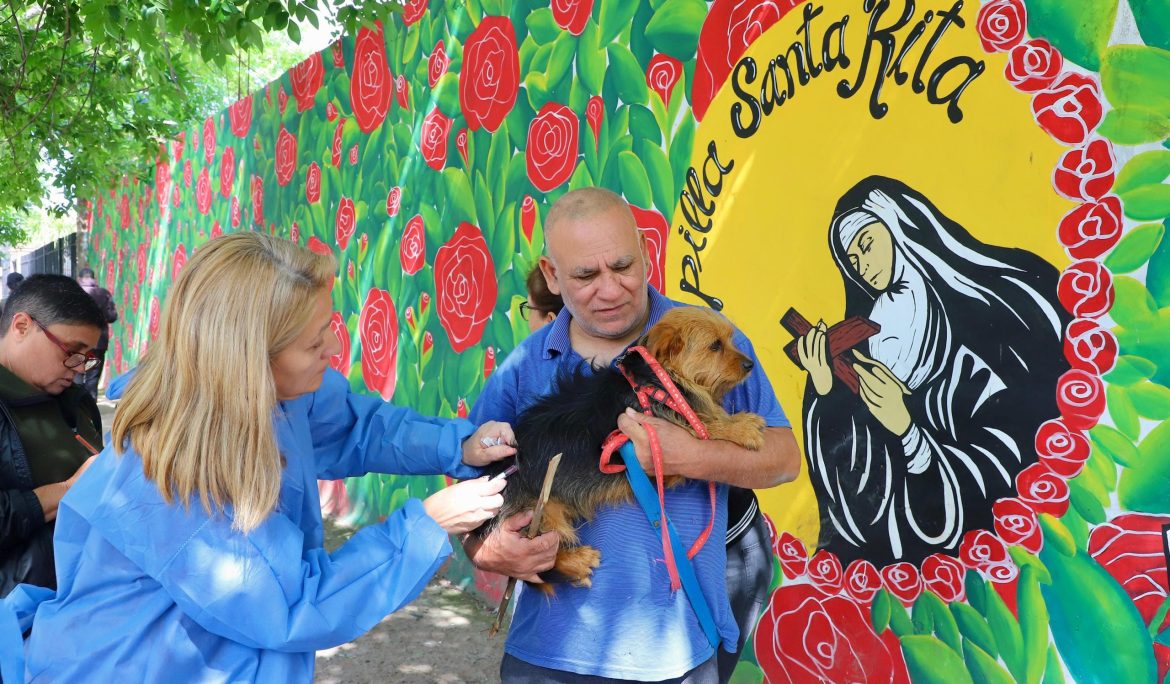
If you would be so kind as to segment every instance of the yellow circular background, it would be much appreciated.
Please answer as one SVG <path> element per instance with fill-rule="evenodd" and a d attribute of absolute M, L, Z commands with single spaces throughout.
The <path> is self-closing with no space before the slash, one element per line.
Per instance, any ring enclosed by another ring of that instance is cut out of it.
<path fill-rule="evenodd" d="M 726 82 L 697 129 L 692 164 L 698 169 L 706 157 L 708 142 L 715 141 L 722 164 L 734 160 L 713 214 L 714 226 L 702 259 L 701 288 L 725 302 L 724 312 L 751 338 L 803 450 L 801 423 L 805 374 L 782 351 L 792 338 L 777 322 L 791 306 L 811 321 L 839 322 L 844 310 L 843 285 L 828 248 L 828 227 L 836 201 L 858 181 L 873 174 L 899 179 L 923 195 L 982 242 L 1026 249 L 1062 268 L 1069 262 L 1055 236 L 1060 218 L 1075 206 L 1054 193 L 1051 174 L 1063 149 L 1034 122 L 1028 94 L 1016 91 L 1003 77 L 1007 54 L 984 54 L 975 31 L 976 3 L 967 4 L 961 12 L 966 27 L 950 26 L 927 60 L 922 79 L 947 58 L 963 54 L 986 62 L 986 71 L 972 82 L 959 100 L 965 118 L 956 125 L 948 120 L 945 105 L 933 105 L 909 86 L 886 79 L 880 97 L 890 107 L 885 117 L 876 121 L 868 112 L 878 55 L 871 55 L 864 83 L 854 96 L 844 100 L 835 92 L 839 80 L 856 81 L 869 19 L 857 1 L 829 0 L 812 24 L 812 45 L 819 54 L 820 40 L 830 23 L 850 13 L 844 39 L 851 66 L 826 72 L 804 86 L 797 85 L 794 97 L 765 116 L 754 136 L 742 140 L 732 132 L 729 110 L 739 99 Z M 790 531 L 813 549 L 819 535 L 819 514 L 804 462 L 797 481 L 759 493 L 762 505 L 780 530 Z M 760 69 L 752 89 L 757 90 L 770 58 L 788 51 L 803 21 L 799 6 L 755 41 L 747 53 Z M 670 297 L 702 305 L 703 301 L 680 290 L 681 259 L 693 251 L 680 234 L 687 221 L 676 208 L 668 250 L 666 281 Z M 920 1 L 913 19 L 899 32 L 895 55 L 913 26 L 927 10 L 949 10 L 954 2 Z M 902 68 L 911 75 L 938 23 L 937 17 L 908 53 Z M 888 26 L 897 18 L 887 14 L 877 25 Z"/>

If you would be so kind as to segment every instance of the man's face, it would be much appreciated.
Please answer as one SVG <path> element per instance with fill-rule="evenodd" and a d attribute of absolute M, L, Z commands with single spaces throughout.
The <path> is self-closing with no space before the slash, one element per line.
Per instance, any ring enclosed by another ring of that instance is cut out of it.
<path fill-rule="evenodd" d="M 640 331 L 648 314 L 648 294 L 646 276 L 647 255 L 644 242 L 629 211 L 618 206 L 584 219 L 562 219 L 547 235 L 547 256 L 541 258 L 541 267 L 552 292 L 560 295 L 573 317 L 573 322 L 582 333 L 599 339 L 619 339 Z"/>
<path fill-rule="evenodd" d="M 7 365 L 11 371 L 26 383 L 50 395 L 58 395 L 69 387 L 83 367 L 72 369 L 63 366 L 68 355 L 66 351 L 85 354 L 93 349 L 99 341 L 101 331 L 95 326 L 59 323 L 47 326 L 49 333 L 58 339 L 65 350 L 58 346 L 27 314 L 20 312 L 14 317 L 5 342 L 13 345 Z"/>

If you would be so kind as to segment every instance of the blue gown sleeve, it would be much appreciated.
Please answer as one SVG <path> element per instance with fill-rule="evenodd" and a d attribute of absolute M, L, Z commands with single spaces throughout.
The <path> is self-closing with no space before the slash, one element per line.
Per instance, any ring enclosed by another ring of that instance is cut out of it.
<path fill-rule="evenodd" d="M 452 550 L 446 532 L 426 514 L 420 501 L 413 498 L 382 523 L 363 528 L 332 555 L 320 549 L 303 551 L 302 531 L 288 518 L 276 512 L 247 536 L 232 529 L 226 516 L 198 516 L 202 521 L 186 536 L 173 535 L 173 543 L 156 536 L 155 543 L 123 546 L 128 558 L 154 578 L 187 616 L 212 633 L 253 648 L 302 653 L 336 646 L 359 637 L 390 613 L 415 599 Z M 181 506 L 172 506 L 166 515 L 186 517 Z"/>
<path fill-rule="evenodd" d="M 481 470 L 462 463 L 462 442 L 475 431 L 474 425 L 466 420 L 425 417 L 410 409 L 393 405 L 378 398 L 352 393 L 344 376 L 330 369 L 326 371 L 321 387 L 314 393 L 300 400 L 308 402 L 307 413 L 317 464 L 319 479 L 336 479 L 374 472 L 394 474 L 445 474 L 461 479 L 477 477 Z"/>

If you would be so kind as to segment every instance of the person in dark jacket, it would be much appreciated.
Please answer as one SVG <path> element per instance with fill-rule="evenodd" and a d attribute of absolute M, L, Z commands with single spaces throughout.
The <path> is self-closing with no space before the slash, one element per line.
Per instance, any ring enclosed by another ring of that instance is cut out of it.
<path fill-rule="evenodd" d="M 78 374 L 77 383 L 83 386 L 95 400 L 98 394 L 98 386 L 104 367 L 104 361 L 109 343 L 109 324 L 118 321 L 118 314 L 110 291 L 102 287 L 96 282 L 94 271 L 90 268 L 81 268 L 78 274 L 78 281 L 81 286 L 93 299 L 104 316 L 98 345 L 93 351 L 98 363 L 88 371 Z"/>
<path fill-rule="evenodd" d="M 31 276 L 11 295 L 0 319 L 0 596 L 6 596 L 19 582 L 56 588 L 52 541 L 58 502 L 89 464 L 91 455 L 101 446 L 102 424 L 95 400 L 80 386 L 74 385 L 74 376 L 97 365 L 94 351 L 107 319 L 94 301 L 76 282 L 65 276 L 40 274 Z"/>
<path fill-rule="evenodd" d="M 4 299 L 0 300 L 0 310 L 1 312 L 6 303 L 8 298 L 24 279 L 23 273 L 15 272 L 10 272 L 6 277 L 7 293 Z"/>

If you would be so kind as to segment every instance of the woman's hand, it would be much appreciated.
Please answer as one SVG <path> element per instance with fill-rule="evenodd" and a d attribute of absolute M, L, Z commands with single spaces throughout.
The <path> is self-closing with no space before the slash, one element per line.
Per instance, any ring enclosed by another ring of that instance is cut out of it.
<path fill-rule="evenodd" d="M 798 356 L 802 366 L 808 371 L 816 393 L 820 396 L 825 396 L 830 392 L 833 382 L 833 375 L 827 352 L 827 328 L 822 320 L 800 339 L 797 345 Z"/>
<path fill-rule="evenodd" d="M 471 466 L 480 467 L 515 454 L 515 438 L 511 427 L 508 423 L 493 421 L 489 421 L 482 424 L 475 433 L 464 441 L 462 447 L 464 463 Z"/>
<path fill-rule="evenodd" d="M 453 484 L 428 497 L 422 502 L 427 513 L 432 518 L 449 534 L 460 534 L 473 530 L 495 515 L 503 504 L 503 498 L 500 493 L 508 483 L 503 477 L 492 481 L 487 476 Z"/>
<path fill-rule="evenodd" d="M 883 364 L 867 357 L 854 348 L 854 355 L 864 364 L 856 363 L 852 366 L 858 374 L 860 385 L 859 395 L 876 419 L 896 436 L 904 435 L 909 429 L 911 421 L 904 399 L 911 393 L 906 385 Z"/>

